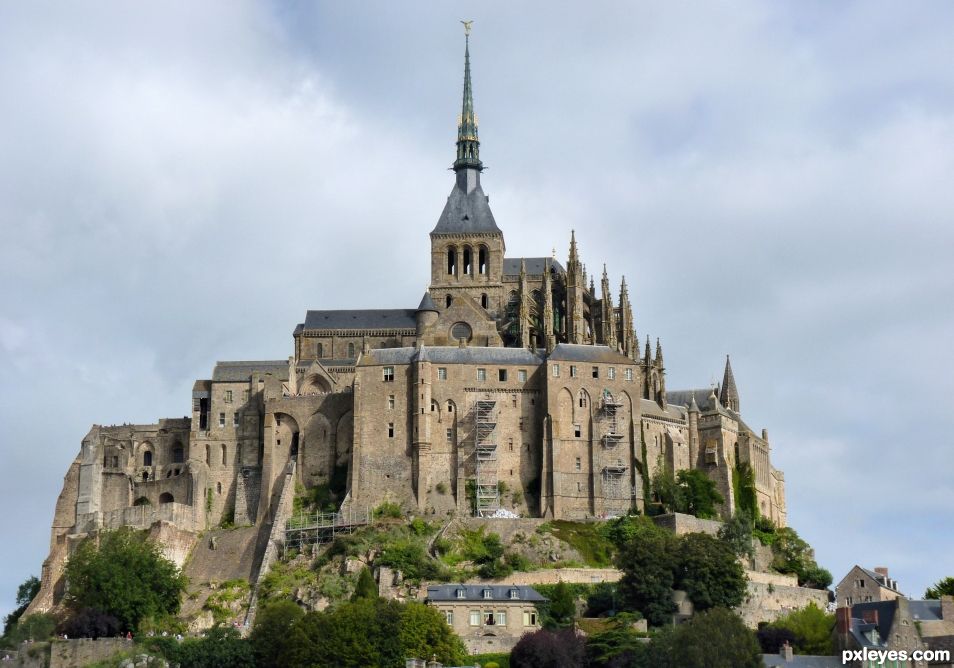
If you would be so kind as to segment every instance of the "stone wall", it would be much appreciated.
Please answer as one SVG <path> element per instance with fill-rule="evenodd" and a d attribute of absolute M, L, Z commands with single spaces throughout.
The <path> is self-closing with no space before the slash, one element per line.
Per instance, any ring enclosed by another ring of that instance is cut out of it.
<path fill-rule="evenodd" d="M 653 520 L 657 525 L 670 530 L 679 535 L 690 533 L 704 533 L 715 536 L 718 532 L 722 525 L 722 522 L 715 520 L 707 520 L 698 518 L 691 515 L 679 513 L 672 513 L 654 517 Z"/>
<path fill-rule="evenodd" d="M 610 568 L 603 569 L 587 568 L 556 568 L 554 569 L 545 569 L 527 572 L 515 572 L 505 578 L 493 582 L 497 584 L 530 585 L 551 585 L 561 582 L 577 584 L 594 584 L 606 582 L 618 582 L 622 577 L 622 571 Z M 466 584 L 477 584 L 491 582 L 478 578 L 469 579 Z"/>
<path fill-rule="evenodd" d="M 97 529 L 117 529 L 124 526 L 132 527 L 138 529 L 147 529 L 157 522 L 163 521 L 172 523 L 184 530 L 198 530 L 202 529 L 201 523 L 196 521 L 193 506 L 177 503 L 166 503 L 157 505 L 132 506 L 111 511 L 89 513 L 77 516 L 76 533 L 83 533 L 93 531 Z"/>
<path fill-rule="evenodd" d="M 124 639 L 103 638 L 96 640 L 85 639 L 69 640 L 56 640 L 51 645 L 49 668 L 70 668 L 78 666 L 84 666 L 106 660 L 120 652 L 133 648 L 133 641 Z"/>
<path fill-rule="evenodd" d="M 793 586 L 776 584 L 757 580 L 769 574 L 746 573 L 750 576 L 746 601 L 735 610 L 750 628 L 756 628 L 760 622 L 770 622 L 791 611 L 805 607 L 812 602 L 824 610 L 828 602 L 828 590 L 819 590 Z"/>

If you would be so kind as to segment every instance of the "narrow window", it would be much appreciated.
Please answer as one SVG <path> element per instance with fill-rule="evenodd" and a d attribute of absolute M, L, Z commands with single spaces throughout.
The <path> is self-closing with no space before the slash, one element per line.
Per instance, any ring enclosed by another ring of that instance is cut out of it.
<path fill-rule="evenodd" d="M 240 421 L 239 414 L 240 413 L 237 412 L 233 413 L 233 427 L 238 428 L 240 425 Z"/>
<path fill-rule="evenodd" d="M 395 406 L 395 394 L 394 396 L 393 394 L 388 396 L 388 409 L 394 410 Z"/>
<path fill-rule="evenodd" d="M 324 357 L 323 350 L 323 344 L 319 342 L 317 345 L 316 354 L 318 358 L 322 358 Z"/>
<path fill-rule="evenodd" d="M 453 444 L 454 440 L 453 433 L 453 429 L 451 428 L 447 428 L 446 431 L 446 439 L 447 443 L 452 444 Z"/>
<path fill-rule="evenodd" d="M 243 402 L 246 403 L 249 401 L 250 396 L 250 392 L 247 388 L 246 390 L 243 390 Z"/>
<path fill-rule="evenodd" d="M 489 303 L 488 297 L 486 293 L 481 294 L 481 307 L 487 310 Z"/>
<path fill-rule="evenodd" d="M 582 484 L 581 482 L 577 482 L 577 493 L 582 492 Z"/>
<path fill-rule="evenodd" d="M 438 404 L 436 400 L 432 400 L 431 403 L 431 412 L 438 412 Z"/>
<path fill-rule="evenodd" d="M 206 464 L 210 466 L 211 466 L 211 447 L 208 443 L 206 446 Z"/>
<path fill-rule="evenodd" d="M 477 381 L 486 381 L 486 369 L 482 368 L 478 368 L 477 371 Z"/>
<path fill-rule="evenodd" d="M 221 462 L 223 466 L 227 465 L 227 445 L 222 443 L 221 448 Z"/>
<path fill-rule="evenodd" d="M 153 453 L 148 450 L 143 453 L 143 466 L 152 466 L 153 462 Z"/>
<path fill-rule="evenodd" d="M 447 271 L 448 275 L 456 275 L 457 253 L 455 248 L 449 246 L 447 253 Z"/>
<path fill-rule="evenodd" d="M 487 251 L 486 247 L 481 246 L 478 251 L 478 267 L 480 275 L 485 275 L 488 273 L 487 260 L 488 251 Z"/>
<path fill-rule="evenodd" d="M 593 366 L 595 367 L 592 367 L 592 378 L 596 379 L 599 378 L 599 369 L 597 366 Z"/>
<path fill-rule="evenodd" d="M 387 366 L 383 368 L 383 382 L 394 382 L 394 366 Z"/>
<path fill-rule="evenodd" d="M 554 364 L 552 368 L 552 373 L 553 377 L 559 377 L 560 375 L 560 365 L 558 364 Z"/>
<path fill-rule="evenodd" d="M 624 374 L 625 380 L 629 382 L 633 381 L 633 370 L 630 368 L 626 368 Z"/>
<path fill-rule="evenodd" d="M 173 463 L 184 463 L 184 449 L 180 446 L 178 446 L 173 449 Z"/>
<path fill-rule="evenodd" d="M 509 438 L 508 441 L 508 443 L 509 451 L 513 451 L 513 438 Z"/>
<path fill-rule="evenodd" d="M 517 395 L 511 395 L 511 400 L 513 409 L 514 408 L 516 408 L 518 404 L 517 399 Z"/>
<path fill-rule="evenodd" d="M 573 378 L 577 377 L 578 373 L 578 371 L 577 366 L 571 364 L 570 369 L 570 376 Z"/>
<path fill-rule="evenodd" d="M 226 420 L 224 412 L 220 412 L 219 415 L 219 427 L 225 427 L 225 420 Z"/>
<path fill-rule="evenodd" d="M 218 482 L 217 485 L 217 494 L 221 495 L 222 491 L 222 486 L 221 482 Z"/>
<path fill-rule="evenodd" d="M 616 376 L 616 371 L 615 367 L 609 367 L 607 371 L 609 381 L 610 380 L 615 380 Z"/>
<path fill-rule="evenodd" d="M 507 381 L 507 370 L 505 369 L 498 369 L 498 381 L 503 382 Z"/>
<path fill-rule="evenodd" d="M 527 371 L 523 369 L 519 369 L 521 370 L 518 370 L 518 381 L 522 383 L 527 381 Z"/>
<path fill-rule="evenodd" d="M 483 598 L 486 599 L 492 599 L 492 590 L 490 589 L 484 589 L 482 593 L 483 593 Z"/>
<path fill-rule="evenodd" d="M 574 430 L 574 434 L 576 438 L 580 438 L 582 435 L 581 425 L 577 424 L 573 424 Z"/>
<path fill-rule="evenodd" d="M 469 616 L 469 622 L 470 626 L 480 626 L 481 617 L 479 610 L 471 610 Z"/>
<path fill-rule="evenodd" d="M 469 247 L 465 247 L 463 251 L 462 270 L 462 275 L 473 275 L 472 260 L 472 252 Z"/>
<path fill-rule="evenodd" d="M 226 390 L 224 395 L 224 399 L 226 403 L 232 403 L 233 399 L 233 391 L 231 390 Z"/>
<path fill-rule="evenodd" d="M 456 592 L 456 597 L 459 599 L 464 599 L 465 597 L 465 590 L 463 589 L 457 589 Z"/>
<path fill-rule="evenodd" d="M 394 423 L 392 422 L 393 423 L 388 423 L 388 438 L 394 438 Z"/>
<path fill-rule="evenodd" d="M 445 307 L 450 307 L 452 303 L 452 297 L 449 293 L 445 298 Z"/>
<path fill-rule="evenodd" d="M 524 419 L 522 416 L 519 420 L 519 427 L 520 431 L 524 431 L 525 429 L 525 424 Z"/>
<path fill-rule="evenodd" d="M 452 610 L 446 610 L 445 613 L 445 621 L 449 626 L 453 627 L 454 621 L 454 614 Z"/>
<path fill-rule="evenodd" d="M 454 406 L 452 401 L 448 401 L 447 404 L 447 412 L 451 413 L 452 412 L 454 411 Z"/>
<path fill-rule="evenodd" d="M 579 407 L 584 408 L 587 406 L 587 399 L 585 393 L 581 392 L 579 396 Z"/>
<path fill-rule="evenodd" d="M 354 358 L 355 356 L 355 347 L 353 343 L 349 343 L 347 349 L 347 354 L 349 358 Z"/>
<path fill-rule="evenodd" d="M 438 369 L 438 379 L 441 380 L 446 380 L 447 378 L 447 368 L 441 367 L 439 368 Z"/>

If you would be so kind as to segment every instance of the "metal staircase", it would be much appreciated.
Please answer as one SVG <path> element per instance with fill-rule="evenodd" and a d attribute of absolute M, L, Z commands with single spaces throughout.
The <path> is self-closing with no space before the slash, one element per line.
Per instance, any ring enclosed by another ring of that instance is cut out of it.
<path fill-rule="evenodd" d="M 496 419 L 496 400 L 478 400 L 475 405 L 475 446 L 476 474 L 475 515 L 481 517 L 487 516 L 494 513 L 499 507 L 499 494 L 497 468 Z"/>

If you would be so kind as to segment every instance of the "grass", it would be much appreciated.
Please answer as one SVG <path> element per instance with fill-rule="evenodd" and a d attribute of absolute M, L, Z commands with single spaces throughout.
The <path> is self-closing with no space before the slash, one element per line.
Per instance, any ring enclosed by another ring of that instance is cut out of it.
<path fill-rule="evenodd" d="M 586 523 L 557 520 L 542 525 L 536 530 L 541 533 L 549 533 L 574 548 L 581 556 L 587 566 L 603 568 L 612 566 L 615 548 L 612 542 L 608 540 L 600 529 L 601 524 L 593 523 Z"/>

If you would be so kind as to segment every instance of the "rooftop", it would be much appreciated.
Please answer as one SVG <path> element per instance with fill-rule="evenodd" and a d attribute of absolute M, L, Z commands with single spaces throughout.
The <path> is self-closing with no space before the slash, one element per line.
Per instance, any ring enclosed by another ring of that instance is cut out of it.
<path fill-rule="evenodd" d="M 523 601 L 542 602 L 548 600 L 531 587 L 523 585 L 445 584 L 428 586 L 427 591 L 427 601 L 493 601 L 497 602 L 518 600 Z"/>
<path fill-rule="evenodd" d="M 365 329 L 416 329 L 416 309 L 363 309 L 359 310 L 307 310 L 303 327 L 307 330 L 342 330 Z"/>

